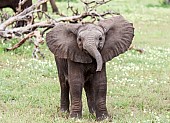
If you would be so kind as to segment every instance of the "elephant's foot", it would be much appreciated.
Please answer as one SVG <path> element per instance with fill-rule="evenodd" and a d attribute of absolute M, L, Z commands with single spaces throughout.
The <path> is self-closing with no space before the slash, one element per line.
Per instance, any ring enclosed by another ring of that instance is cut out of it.
<path fill-rule="evenodd" d="M 75 119 L 79 118 L 78 119 L 82 118 L 82 112 L 71 112 L 70 114 L 70 118 L 77 118 Z"/>
<path fill-rule="evenodd" d="M 62 107 L 61 106 L 60 111 L 65 113 L 69 113 L 69 109 L 64 107 Z"/>
<path fill-rule="evenodd" d="M 96 119 L 98 122 L 105 120 L 103 121 L 105 122 L 112 122 L 112 118 L 109 116 L 103 116 Z"/>
<path fill-rule="evenodd" d="M 69 101 L 65 101 L 64 99 L 64 101 L 62 100 L 60 104 L 60 111 L 63 112 L 69 112 Z"/>
<path fill-rule="evenodd" d="M 95 114 L 96 110 L 95 109 L 95 105 L 94 101 L 89 101 L 88 99 L 88 105 L 89 111 L 91 114 Z"/>
<path fill-rule="evenodd" d="M 59 112 L 58 112 L 60 117 L 67 118 L 69 117 L 69 111 L 68 110 L 64 110 L 60 108 Z"/>
<path fill-rule="evenodd" d="M 93 115 L 95 114 L 95 108 L 89 108 L 89 112 Z"/>
<path fill-rule="evenodd" d="M 109 120 L 109 116 L 107 112 L 103 113 L 99 112 L 101 113 L 97 113 L 96 115 L 96 119 L 97 121 L 101 121 L 107 119 L 108 118 Z"/>

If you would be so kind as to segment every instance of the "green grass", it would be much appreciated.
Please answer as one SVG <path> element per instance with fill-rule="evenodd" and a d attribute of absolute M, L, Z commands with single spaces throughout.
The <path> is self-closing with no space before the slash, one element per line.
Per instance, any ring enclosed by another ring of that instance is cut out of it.
<path fill-rule="evenodd" d="M 99 11 L 110 9 L 119 12 L 129 20 L 134 23 L 135 31 L 135 37 L 132 44 L 139 48 L 143 48 L 145 52 L 141 54 L 135 51 L 129 51 L 115 58 L 111 61 L 107 63 L 108 91 L 107 96 L 107 103 L 108 111 L 112 118 L 112 122 L 117 123 L 170 123 L 170 45 L 170 7 L 164 7 L 160 5 L 159 0 L 115 0 L 105 6 L 102 6 Z M 12 42 L 0 43 L 0 122 L 5 123 L 48 123 L 52 122 L 61 123 L 74 123 L 75 121 L 67 118 L 67 114 L 62 114 L 59 112 L 60 94 L 60 89 L 54 59 L 52 55 L 45 44 L 41 46 L 41 50 L 46 56 L 45 60 L 36 60 L 32 58 L 31 54 L 33 46 L 28 43 L 24 44 L 23 46 L 12 52 L 4 52 L 3 48 L 8 47 L 18 41 L 13 39 Z M 89 122 L 96 122 L 95 117 L 90 115 L 88 111 L 85 94 L 83 92 L 83 118 L 76 121 L 86 123 Z M 62 2 L 57 4 L 63 13 L 68 11 L 66 9 L 67 3 Z M 79 3 L 72 3 L 72 5 L 80 6 Z M 54 18 L 58 16 L 51 14 Z"/>

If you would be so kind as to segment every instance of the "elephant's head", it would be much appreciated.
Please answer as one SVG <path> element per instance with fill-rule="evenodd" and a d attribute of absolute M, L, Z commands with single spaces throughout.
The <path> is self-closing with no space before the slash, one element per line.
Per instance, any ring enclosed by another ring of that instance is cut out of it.
<path fill-rule="evenodd" d="M 60 23 L 55 26 L 48 34 L 47 32 L 46 38 L 47 44 L 52 53 L 56 56 L 60 58 L 69 59 L 76 62 L 85 63 L 91 63 L 92 61 L 92 57 L 96 59 L 97 65 L 97 70 L 95 71 L 101 71 L 103 63 L 108 61 L 122 53 L 126 51 L 129 47 L 132 41 L 134 34 L 134 29 L 132 24 L 128 22 L 121 16 L 116 16 L 109 19 L 99 21 L 99 23 L 95 25 L 96 24 L 72 24 Z"/>

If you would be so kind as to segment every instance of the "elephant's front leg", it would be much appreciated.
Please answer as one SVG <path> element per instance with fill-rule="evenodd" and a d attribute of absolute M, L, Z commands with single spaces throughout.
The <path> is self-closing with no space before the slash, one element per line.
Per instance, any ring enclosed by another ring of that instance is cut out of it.
<path fill-rule="evenodd" d="M 95 96 L 95 103 L 96 117 L 98 121 L 102 120 L 108 117 L 108 114 L 106 106 L 106 100 L 107 86 L 107 82 L 106 73 L 105 64 L 104 64 L 102 69 L 101 71 L 96 73 L 94 79 Z"/>
<path fill-rule="evenodd" d="M 94 86 L 92 81 L 87 81 L 84 86 L 84 88 L 86 93 L 87 101 L 89 109 L 89 112 L 92 114 L 96 113 L 95 112 L 95 101 L 94 88 L 93 89 Z"/>
<path fill-rule="evenodd" d="M 81 65 L 70 61 L 68 64 L 68 80 L 70 88 L 71 102 L 71 108 L 70 117 L 77 118 L 81 118 L 82 116 L 82 99 L 81 101 L 82 95 L 82 90 L 84 83 L 84 78 L 82 69 L 80 67 Z"/>

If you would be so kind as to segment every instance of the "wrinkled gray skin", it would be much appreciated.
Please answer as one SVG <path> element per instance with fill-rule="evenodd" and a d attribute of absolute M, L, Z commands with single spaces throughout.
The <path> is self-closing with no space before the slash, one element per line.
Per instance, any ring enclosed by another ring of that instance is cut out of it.
<path fill-rule="evenodd" d="M 108 114 L 106 106 L 107 79 L 106 76 L 106 62 L 119 55 L 120 54 L 125 52 L 129 47 L 132 41 L 134 35 L 134 29 L 131 23 L 127 22 L 122 16 L 118 16 L 105 20 L 101 21 L 97 24 L 66 24 L 60 23 L 49 32 L 46 36 L 47 45 L 55 57 L 60 82 L 61 90 L 61 103 L 60 107 L 61 111 L 69 111 L 69 92 L 71 96 L 71 106 L 70 117 L 81 118 L 82 114 L 82 89 L 84 88 L 86 93 L 88 105 L 90 113 L 95 113 L 97 120 L 102 120 L 108 117 Z"/>
<path fill-rule="evenodd" d="M 80 50 L 84 50 L 88 52 L 92 57 L 96 59 L 97 65 L 97 70 L 95 71 L 101 71 L 103 62 L 102 59 L 102 57 L 99 51 L 97 51 L 102 49 L 105 42 L 105 33 L 102 27 L 97 26 L 93 24 L 87 24 L 86 26 L 80 27 L 79 31 L 78 29 L 77 38 L 77 43 Z"/>

